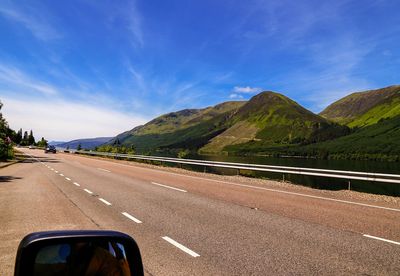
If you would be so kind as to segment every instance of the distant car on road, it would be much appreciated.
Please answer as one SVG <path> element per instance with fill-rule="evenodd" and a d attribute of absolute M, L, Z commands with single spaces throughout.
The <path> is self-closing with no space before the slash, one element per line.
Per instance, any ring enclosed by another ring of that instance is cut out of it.
<path fill-rule="evenodd" d="M 35 148 L 31 145 L 27 148 L 31 149 Z"/>
<path fill-rule="evenodd" d="M 56 153 L 56 149 L 55 146 L 49 145 L 51 146 L 48 146 L 46 147 L 44 152 L 47 153 L 51 152 L 52 153 Z"/>

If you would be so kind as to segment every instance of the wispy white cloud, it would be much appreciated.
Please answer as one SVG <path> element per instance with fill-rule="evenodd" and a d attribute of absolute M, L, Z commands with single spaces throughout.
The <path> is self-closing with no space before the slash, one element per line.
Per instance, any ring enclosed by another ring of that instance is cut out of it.
<path fill-rule="evenodd" d="M 113 136 L 146 122 L 148 120 L 137 114 L 127 114 L 111 109 L 104 107 L 95 106 L 88 103 L 77 103 L 56 99 L 50 99 L 45 101 L 35 100 L 27 100 L 8 98 L 2 98 L 2 102 L 4 103 L 3 114 L 7 119 L 11 127 L 15 129 L 33 129 L 34 133 L 37 138 L 44 137 L 50 140 L 71 140 L 79 138 L 109 136 Z"/>
<path fill-rule="evenodd" d="M 235 86 L 233 90 L 236 93 L 241 93 L 252 94 L 257 93 L 262 91 L 262 88 L 256 87 L 245 86 L 243 87 L 239 86 Z"/>
<path fill-rule="evenodd" d="M 21 5 L 15 5 L 8 1 L 5 5 L 3 2 L 1 7 L 0 5 L 0 15 L 11 20 L 16 23 L 20 24 L 30 31 L 35 37 L 41 40 L 47 41 L 49 40 L 58 39 L 62 37 L 59 31 L 56 30 L 51 23 L 46 21 L 48 19 L 44 15 L 43 9 L 38 10 L 32 6 L 24 6 L 24 10 Z"/>
<path fill-rule="evenodd" d="M 127 61 L 126 60 L 125 65 L 126 68 L 133 78 L 134 81 L 136 85 L 142 93 L 146 91 L 147 90 L 147 86 L 146 82 L 142 73 L 135 69 L 129 61 Z"/>
<path fill-rule="evenodd" d="M 23 92 L 27 87 L 29 91 L 34 91 L 47 96 L 59 94 L 58 93 L 57 89 L 51 85 L 45 82 L 37 80 L 38 79 L 33 78 L 22 71 L 14 67 L 8 65 L 0 64 L 0 84 L 9 88 L 20 88 Z"/>
<path fill-rule="evenodd" d="M 142 29 L 142 18 L 138 9 L 135 1 L 131 1 L 127 10 L 127 17 L 128 25 L 127 27 L 131 34 L 133 39 L 134 43 L 139 45 L 141 47 L 145 46 L 144 45 L 144 41 Z"/>
<path fill-rule="evenodd" d="M 88 3 L 95 9 L 101 12 L 105 17 L 107 19 L 106 24 L 109 28 L 113 29 L 117 27 L 120 28 L 122 27 L 127 39 L 131 45 L 135 48 L 142 48 L 145 43 L 143 27 L 143 17 L 140 12 L 136 0 L 122 1 L 124 3 L 120 5 L 115 5 L 114 1 L 109 0 L 107 1 L 101 1 L 101 3 L 97 1 L 92 2 Z"/>
<path fill-rule="evenodd" d="M 239 94 L 238 94 L 233 93 L 229 95 L 229 98 L 232 99 L 243 99 L 243 96 Z"/>

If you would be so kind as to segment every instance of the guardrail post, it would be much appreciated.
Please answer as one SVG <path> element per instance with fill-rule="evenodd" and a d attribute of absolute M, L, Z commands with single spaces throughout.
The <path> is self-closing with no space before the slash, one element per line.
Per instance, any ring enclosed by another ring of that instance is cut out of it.
<path fill-rule="evenodd" d="M 205 165 L 204 167 L 204 173 L 206 173 L 207 172 L 206 167 Z"/>
<path fill-rule="evenodd" d="M 351 182 L 352 181 L 348 180 L 348 189 L 350 192 L 351 188 Z"/>
<path fill-rule="evenodd" d="M 282 174 L 283 178 L 283 182 L 285 182 L 285 174 L 284 173 Z"/>
<path fill-rule="evenodd" d="M 240 169 L 237 169 L 237 174 L 239 177 L 240 173 Z"/>

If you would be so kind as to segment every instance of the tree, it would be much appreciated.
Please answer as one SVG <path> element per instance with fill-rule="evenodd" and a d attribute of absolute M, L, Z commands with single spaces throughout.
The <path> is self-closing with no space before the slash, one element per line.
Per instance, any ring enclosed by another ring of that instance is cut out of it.
<path fill-rule="evenodd" d="M 13 153 L 11 141 L 9 136 L 12 131 L 9 127 L 7 122 L 3 116 L 1 112 L 0 113 L 0 160 L 4 160 L 9 158 L 13 156 Z M 0 112 L 3 105 L 0 101 Z"/>
<path fill-rule="evenodd" d="M 77 150 L 81 150 L 82 148 L 81 143 L 79 143 L 77 147 Z"/>
<path fill-rule="evenodd" d="M 24 146 L 28 145 L 28 133 L 29 132 L 25 131 L 21 142 L 21 145 L 25 145 Z"/>
<path fill-rule="evenodd" d="M 28 137 L 28 145 L 32 145 L 35 144 L 35 139 L 33 135 L 33 131 L 31 130 L 30 129 L 30 133 Z"/>
<path fill-rule="evenodd" d="M 117 137 L 113 144 L 113 145 L 118 147 L 119 146 L 121 145 L 119 138 Z"/>
<path fill-rule="evenodd" d="M 37 146 L 40 147 L 46 147 L 48 145 L 48 141 L 43 138 L 45 137 L 42 137 L 40 141 L 37 142 Z"/>
<path fill-rule="evenodd" d="M 17 144 L 20 144 L 22 140 L 22 135 L 23 131 L 22 133 L 22 128 L 20 128 L 16 135 L 14 142 Z"/>

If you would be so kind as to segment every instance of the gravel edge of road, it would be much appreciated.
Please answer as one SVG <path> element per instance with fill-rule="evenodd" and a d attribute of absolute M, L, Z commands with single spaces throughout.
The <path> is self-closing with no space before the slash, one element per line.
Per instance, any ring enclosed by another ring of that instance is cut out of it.
<path fill-rule="evenodd" d="M 267 179 L 253 178 L 240 175 L 238 176 L 234 176 L 220 175 L 212 173 L 206 173 L 193 171 L 188 169 L 158 165 L 139 162 L 116 159 L 95 156 L 83 155 L 79 154 L 79 156 L 89 158 L 100 160 L 104 160 L 116 163 L 121 163 L 132 166 L 139 166 L 139 167 L 155 169 L 179 174 L 203 178 L 213 180 L 230 182 L 247 185 L 258 185 L 273 189 L 282 189 L 286 191 L 303 193 L 305 192 L 311 195 L 324 196 L 344 200 L 359 200 L 377 203 L 393 204 L 400 208 L 400 197 L 396 197 L 384 195 L 372 194 L 348 190 L 340 190 L 336 191 L 330 190 L 316 189 L 298 184 Z M 64 155 L 69 153 L 60 153 Z"/>

